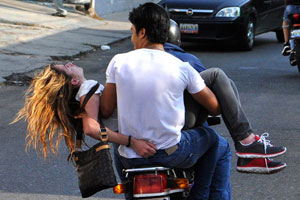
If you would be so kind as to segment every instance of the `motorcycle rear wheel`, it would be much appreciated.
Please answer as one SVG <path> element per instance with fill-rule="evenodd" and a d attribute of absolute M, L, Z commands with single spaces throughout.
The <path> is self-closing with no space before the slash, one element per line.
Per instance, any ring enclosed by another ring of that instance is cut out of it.
<path fill-rule="evenodd" d="M 299 74 L 300 72 L 300 39 L 295 39 L 295 47 L 296 57 L 298 70 Z"/>

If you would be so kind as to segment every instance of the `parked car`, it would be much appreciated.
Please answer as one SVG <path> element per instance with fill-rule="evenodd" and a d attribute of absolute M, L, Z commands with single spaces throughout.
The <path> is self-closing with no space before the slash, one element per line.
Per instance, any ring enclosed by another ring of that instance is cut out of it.
<path fill-rule="evenodd" d="M 255 35 L 256 35 L 271 31 L 275 31 L 278 42 L 283 42 L 282 24 L 282 20 L 284 9 L 284 0 L 163 0 L 157 3 L 161 5 L 169 12 L 171 18 L 177 22 L 180 28 L 182 41 L 201 40 L 229 40 L 236 43 L 241 50 L 251 50 L 254 44 Z"/>

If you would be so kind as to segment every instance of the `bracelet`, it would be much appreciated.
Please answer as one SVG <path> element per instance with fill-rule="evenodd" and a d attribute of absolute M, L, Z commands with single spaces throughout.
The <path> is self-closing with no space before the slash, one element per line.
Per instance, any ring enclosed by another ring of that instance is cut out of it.
<path fill-rule="evenodd" d="M 128 139 L 128 145 L 127 143 L 126 147 L 130 147 L 131 143 L 131 136 L 129 136 Z"/>

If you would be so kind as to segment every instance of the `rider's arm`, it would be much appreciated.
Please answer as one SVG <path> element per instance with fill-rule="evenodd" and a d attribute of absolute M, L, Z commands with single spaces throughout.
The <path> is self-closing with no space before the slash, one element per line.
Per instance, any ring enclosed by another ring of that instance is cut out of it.
<path fill-rule="evenodd" d="M 117 98 L 116 91 L 116 84 L 112 83 L 107 83 L 105 86 L 105 87 L 101 96 L 101 104 L 100 102 L 101 116 L 104 118 L 108 118 L 113 112 L 116 107 Z"/>
<path fill-rule="evenodd" d="M 205 88 L 200 91 L 200 92 L 193 94 L 192 93 L 193 98 L 205 108 L 207 109 L 210 115 L 215 116 L 220 114 L 221 112 L 221 110 L 218 102 L 216 97 L 212 91 L 207 87 L 203 87 Z"/>

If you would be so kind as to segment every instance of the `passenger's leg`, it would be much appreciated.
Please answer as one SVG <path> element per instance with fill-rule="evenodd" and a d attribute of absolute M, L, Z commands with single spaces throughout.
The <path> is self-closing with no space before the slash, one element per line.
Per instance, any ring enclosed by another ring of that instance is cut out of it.
<path fill-rule="evenodd" d="M 290 5 L 287 5 L 285 11 L 284 11 L 282 27 L 283 31 L 284 39 L 284 43 L 282 51 L 282 55 L 285 56 L 287 56 L 291 54 L 291 46 L 289 40 L 290 42 L 290 27 L 289 29 L 290 20 L 288 19 L 288 15 L 293 13 L 294 11 L 294 7 Z"/>
<path fill-rule="evenodd" d="M 238 157 L 247 158 L 258 158 L 273 157 L 278 156 L 286 152 L 286 148 L 281 146 L 277 147 L 270 144 L 270 141 L 265 139 L 270 135 L 267 133 L 262 134 L 261 137 L 255 136 L 253 132 L 249 122 L 242 108 L 238 97 L 238 93 L 233 83 L 226 75 L 221 69 L 216 68 L 212 68 L 204 71 L 200 73 L 208 87 L 213 91 L 217 98 L 221 107 L 223 119 L 231 136 L 235 143 L 236 152 Z"/>
<path fill-rule="evenodd" d="M 217 68 L 211 68 L 199 73 L 204 80 L 207 86 L 213 91 L 217 98 L 221 107 L 222 112 L 222 116 L 227 128 L 230 133 L 233 140 L 237 142 L 246 138 L 253 132 L 250 124 L 243 110 L 239 101 L 239 96 L 234 84 L 232 82 L 221 69 Z"/>

